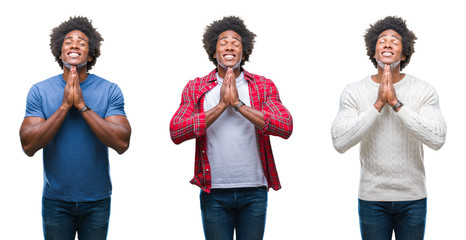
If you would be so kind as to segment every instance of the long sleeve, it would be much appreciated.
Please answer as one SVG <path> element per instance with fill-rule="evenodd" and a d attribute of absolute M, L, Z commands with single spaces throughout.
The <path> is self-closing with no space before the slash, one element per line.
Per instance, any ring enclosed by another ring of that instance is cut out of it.
<path fill-rule="evenodd" d="M 335 148 L 340 152 L 344 152 L 356 144 L 360 142 L 360 158 L 361 168 L 359 194 L 360 199 L 371 201 L 406 201 L 420 199 L 427 196 L 425 180 L 423 145 L 436 149 L 440 148 L 445 141 L 446 125 L 441 114 L 438 102 L 438 97 L 434 89 L 428 84 L 410 75 L 406 74 L 402 80 L 394 84 L 397 97 L 405 105 L 396 113 L 391 106 L 385 104 L 380 114 L 373 105 L 377 98 L 379 85 L 372 80 L 370 76 L 360 81 L 350 84 L 341 95 L 339 112 L 332 126 L 332 137 Z"/>
<path fill-rule="evenodd" d="M 362 139 L 370 130 L 373 125 L 381 114 L 373 107 L 369 108 L 363 112 L 359 112 L 360 107 L 358 105 L 358 101 L 356 97 L 352 92 L 350 86 L 347 86 L 341 95 L 340 100 L 340 107 L 337 116 L 332 125 L 331 129 L 334 148 L 340 153 L 344 153 L 353 146 L 359 143 Z"/>
<path fill-rule="evenodd" d="M 206 131 L 205 116 L 205 112 L 196 112 L 196 102 L 199 100 L 197 95 L 194 90 L 195 86 L 195 80 L 189 82 L 186 86 L 183 91 L 180 105 L 178 109 L 175 113 L 171 120 L 170 125 L 170 135 L 172 140 L 175 144 L 179 144 L 187 140 L 195 138 L 200 136 L 205 135 Z"/>
<path fill-rule="evenodd" d="M 263 106 L 262 111 L 264 115 L 265 125 L 262 131 L 263 134 L 270 135 L 278 136 L 286 139 L 290 137 L 292 133 L 293 127 L 293 123 L 292 116 L 283 104 L 281 103 L 278 91 L 276 87 L 272 81 L 268 80 L 267 82 L 266 99 L 265 103 Z"/>
<path fill-rule="evenodd" d="M 399 111 L 397 115 L 401 121 L 406 127 L 415 137 L 419 141 L 431 148 L 437 150 L 441 148 L 445 141 L 447 127 L 440 110 L 438 96 L 435 90 L 430 86 L 426 91 L 421 100 L 421 104 L 419 112 L 415 112 L 404 106 Z"/>

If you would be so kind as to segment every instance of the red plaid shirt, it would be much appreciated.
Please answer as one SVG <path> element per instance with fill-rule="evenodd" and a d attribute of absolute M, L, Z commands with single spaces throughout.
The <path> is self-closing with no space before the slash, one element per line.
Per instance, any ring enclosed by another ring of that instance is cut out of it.
<path fill-rule="evenodd" d="M 171 138 L 176 145 L 190 139 L 196 138 L 196 147 L 194 177 L 190 182 L 196 185 L 209 194 L 211 187 L 211 171 L 207 153 L 206 129 L 205 114 L 203 109 L 205 93 L 213 88 L 217 85 L 216 78 L 216 69 L 206 76 L 189 81 L 183 91 L 180 106 L 171 120 L 170 125 L 170 130 Z M 259 110 L 264 114 L 265 126 L 261 129 L 256 129 L 259 151 L 263 170 L 269 186 L 275 190 L 281 189 L 281 187 L 272 152 L 269 135 L 279 136 L 286 139 L 290 137 L 293 128 L 292 117 L 288 111 L 282 104 L 280 100 L 278 91 L 272 81 L 261 76 L 252 74 L 243 70 L 244 76 L 248 83 L 251 106 L 255 109 Z"/>

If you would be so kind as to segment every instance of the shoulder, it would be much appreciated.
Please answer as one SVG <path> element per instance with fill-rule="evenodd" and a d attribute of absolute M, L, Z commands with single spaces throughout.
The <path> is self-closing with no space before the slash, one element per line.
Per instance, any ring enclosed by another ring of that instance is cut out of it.
<path fill-rule="evenodd" d="M 85 86 L 81 85 L 81 87 L 89 87 L 88 86 L 96 90 L 107 90 L 105 89 L 112 90 L 116 90 L 121 91 L 117 83 L 112 82 L 106 79 L 94 74 L 89 74 L 88 78 L 82 83 Z"/>
<path fill-rule="evenodd" d="M 116 83 L 114 83 L 106 79 L 94 74 L 89 74 L 89 75 L 86 81 L 88 81 L 89 84 L 97 84 L 112 85 L 116 85 Z"/>
<path fill-rule="evenodd" d="M 371 80 L 371 75 L 365 77 L 360 80 L 347 84 L 343 91 L 344 92 L 348 92 L 355 93 L 362 92 L 366 90 L 371 87 L 377 87 L 377 83 L 373 82 L 372 78 Z"/>
<path fill-rule="evenodd" d="M 429 83 L 418 78 L 414 76 L 409 74 L 405 74 L 405 79 L 404 87 L 405 85 L 407 89 L 410 89 L 410 91 L 414 89 L 417 89 L 417 92 L 436 92 L 435 88 Z"/>
<path fill-rule="evenodd" d="M 421 78 L 417 78 L 417 77 L 410 74 L 405 74 L 405 79 L 406 77 L 405 81 L 406 80 L 412 84 L 416 84 L 416 85 L 428 87 L 432 87 L 432 85 L 425 81 L 420 79 Z"/>
<path fill-rule="evenodd" d="M 53 76 L 49 78 L 36 83 L 33 86 L 40 88 L 44 88 L 49 86 L 52 85 L 56 85 L 60 83 L 62 81 L 64 81 L 61 75 L 62 74 L 58 74 L 58 75 Z"/>
<path fill-rule="evenodd" d="M 243 72 L 246 79 L 252 80 L 258 82 L 272 82 L 271 80 L 261 75 L 254 74 L 247 71 L 243 69 Z"/>
<path fill-rule="evenodd" d="M 205 76 L 201 77 L 197 77 L 187 82 L 185 89 L 192 89 L 199 88 L 205 85 L 210 82 L 214 81 L 217 79 L 216 75 L 217 71 L 215 69 Z"/>
<path fill-rule="evenodd" d="M 53 93 L 57 91 L 61 88 L 62 90 L 66 84 L 61 76 L 62 75 L 57 75 L 44 80 L 43 80 L 32 85 L 29 91 L 29 94 L 37 94 L 41 95 L 42 94 Z"/>
<path fill-rule="evenodd" d="M 255 85 L 262 93 L 262 91 L 271 92 L 277 92 L 278 90 L 276 86 L 272 80 L 265 77 L 264 76 L 251 73 L 243 69 L 243 73 L 245 78 L 249 83 Z"/>

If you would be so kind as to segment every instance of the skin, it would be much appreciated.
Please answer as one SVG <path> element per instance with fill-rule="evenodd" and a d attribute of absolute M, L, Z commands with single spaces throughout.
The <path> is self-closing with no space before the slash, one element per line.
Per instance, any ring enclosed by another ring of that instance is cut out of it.
<path fill-rule="evenodd" d="M 218 64 L 217 68 L 219 76 L 224 79 L 220 92 L 220 99 L 218 104 L 213 108 L 205 112 L 207 128 L 211 126 L 228 107 L 235 107 L 239 102 L 238 92 L 236 84 L 236 78 L 241 74 L 240 63 L 244 58 L 242 54 L 243 50 L 241 36 L 233 31 L 229 30 L 220 34 L 218 39 L 214 56 L 217 60 Z M 245 105 L 244 105 L 239 108 L 238 112 L 252 123 L 258 128 L 261 129 L 266 125 L 263 117 L 263 113 L 260 111 Z"/>
<path fill-rule="evenodd" d="M 378 91 L 378 96 L 374 106 L 380 113 L 385 105 L 395 106 L 397 104 L 398 100 L 393 84 L 402 80 L 405 75 L 400 72 L 400 62 L 405 60 L 406 58 L 402 53 L 402 47 L 401 36 L 393 30 L 389 29 L 380 34 L 376 45 L 376 50 L 374 57 L 377 61 L 379 63 L 377 67 L 378 71 L 377 75 L 372 75 L 372 80 L 380 84 Z M 397 112 L 402 108 L 398 107 Z"/>
<path fill-rule="evenodd" d="M 85 106 L 85 103 L 80 85 L 88 76 L 86 63 L 82 68 L 76 67 L 93 59 L 89 54 L 89 48 L 88 39 L 86 35 L 80 31 L 74 30 L 66 35 L 62 47 L 62 52 L 60 59 L 65 62 L 70 64 L 72 68 L 63 67 L 63 79 L 67 82 L 64 91 L 62 104 L 52 116 L 46 120 L 39 117 L 26 117 L 23 122 L 20 128 L 20 137 L 23 150 L 28 156 L 32 156 L 39 150 L 46 146 L 54 138 L 65 118 L 69 110 L 73 107 L 80 109 Z M 124 153 L 128 149 L 131 132 L 130 124 L 125 116 L 118 115 L 110 116 L 104 119 L 90 109 L 82 113 L 82 116 L 96 136 L 107 146 L 115 150 L 120 154 Z"/>

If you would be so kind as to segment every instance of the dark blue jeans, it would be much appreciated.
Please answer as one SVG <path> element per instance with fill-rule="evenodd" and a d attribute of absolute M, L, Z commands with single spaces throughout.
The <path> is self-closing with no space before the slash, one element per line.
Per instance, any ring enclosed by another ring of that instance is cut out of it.
<path fill-rule="evenodd" d="M 395 238 L 398 240 L 420 240 L 424 239 L 427 207 L 427 199 L 425 198 L 420 200 L 410 201 L 379 202 L 373 201 L 366 201 L 359 199 L 359 212 L 361 236 L 363 240 L 391 240 L 393 230 L 395 233 Z"/>
<path fill-rule="evenodd" d="M 236 229 L 236 240 L 259 240 L 263 239 L 266 218 L 267 202 L 268 195 L 266 187 L 257 187 L 254 188 L 213 189 L 209 194 L 201 190 L 200 199 L 203 225 L 205 236 L 207 240 L 226 240 L 233 239 L 234 230 Z"/>
<path fill-rule="evenodd" d="M 77 231 L 79 240 L 105 240 L 107 236 L 110 212 L 110 198 L 92 202 L 67 202 L 49 199 L 44 197 L 43 196 L 42 203 L 43 230 L 45 240 L 74 240 Z"/>

